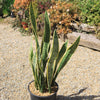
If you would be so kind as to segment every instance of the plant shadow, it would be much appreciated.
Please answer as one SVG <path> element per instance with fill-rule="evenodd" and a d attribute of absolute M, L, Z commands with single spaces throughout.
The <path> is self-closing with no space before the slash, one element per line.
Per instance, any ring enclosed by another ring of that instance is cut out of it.
<path fill-rule="evenodd" d="M 57 100 L 100 100 L 100 95 L 95 95 L 83 96 L 85 95 L 81 96 L 77 96 L 86 90 L 88 88 L 85 88 L 80 90 L 78 91 L 80 92 L 66 96 L 60 95 L 57 96 Z"/>

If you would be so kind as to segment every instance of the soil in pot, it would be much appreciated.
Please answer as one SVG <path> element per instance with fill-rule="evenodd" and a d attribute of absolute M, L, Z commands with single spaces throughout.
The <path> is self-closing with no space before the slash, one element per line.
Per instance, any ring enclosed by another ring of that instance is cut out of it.
<path fill-rule="evenodd" d="M 56 83 L 55 85 L 51 87 L 51 93 L 47 92 L 49 91 L 47 90 L 46 89 L 44 93 L 38 92 L 40 91 L 35 88 L 35 87 L 34 80 L 31 84 L 30 82 L 29 89 L 31 92 L 32 93 L 35 95 L 40 96 L 49 96 L 55 93 L 56 91 L 57 93 L 58 87 Z"/>

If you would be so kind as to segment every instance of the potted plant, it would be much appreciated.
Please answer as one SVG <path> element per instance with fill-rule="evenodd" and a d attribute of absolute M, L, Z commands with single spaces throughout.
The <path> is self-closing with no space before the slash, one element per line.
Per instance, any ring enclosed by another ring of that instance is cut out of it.
<path fill-rule="evenodd" d="M 33 47 L 31 46 L 30 54 L 29 59 L 30 57 L 30 64 L 32 68 L 34 79 L 34 81 L 33 81 L 28 84 L 28 88 L 31 98 L 31 100 L 56 100 L 56 94 L 58 90 L 58 84 L 55 82 L 57 77 L 59 73 L 64 67 L 69 60 L 72 55 L 76 49 L 79 43 L 80 39 L 80 37 L 78 37 L 76 41 L 68 48 L 67 47 L 68 41 L 65 42 L 59 52 L 59 46 L 58 37 L 55 29 L 53 36 L 53 42 L 52 47 L 51 49 L 50 40 L 50 24 L 48 14 L 49 13 L 45 12 L 45 30 L 42 41 L 41 46 L 41 48 L 38 41 L 37 32 L 37 26 L 35 13 L 34 8 L 32 5 L 32 3 L 31 2 L 29 8 L 29 12 L 30 20 L 32 25 L 33 31 L 35 37 L 36 45 L 36 52 L 33 53 Z M 49 55 L 50 53 L 50 57 Z M 47 92 L 47 96 L 46 94 Z"/>

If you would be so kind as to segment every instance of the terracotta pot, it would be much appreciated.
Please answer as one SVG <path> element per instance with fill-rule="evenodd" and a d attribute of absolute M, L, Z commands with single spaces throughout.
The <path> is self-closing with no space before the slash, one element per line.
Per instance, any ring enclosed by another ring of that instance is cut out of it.
<path fill-rule="evenodd" d="M 21 22 L 22 25 L 29 25 L 25 22 Z"/>
<path fill-rule="evenodd" d="M 25 29 L 29 27 L 27 25 L 23 25 L 24 30 Z"/>

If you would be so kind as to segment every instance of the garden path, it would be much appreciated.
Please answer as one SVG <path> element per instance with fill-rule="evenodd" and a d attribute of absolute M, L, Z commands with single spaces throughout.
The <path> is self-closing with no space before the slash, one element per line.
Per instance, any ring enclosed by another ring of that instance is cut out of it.
<path fill-rule="evenodd" d="M 33 79 L 31 68 L 29 65 L 28 57 L 29 53 L 31 38 L 31 36 L 22 36 L 20 32 L 18 30 L 14 30 L 11 26 L 10 24 L 9 24 L 4 23 L 0 24 L 0 100 L 29 100 L 29 94 L 27 88 L 28 83 Z M 57 100 L 100 100 L 100 52 L 96 51 L 83 47 L 79 46 L 72 58 L 68 63 L 64 69 L 62 70 L 57 79 L 58 85 L 59 83 L 59 88 Z M 60 45 L 64 42 L 60 40 Z M 35 48 L 35 42 L 33 39 L 34 47 Z"/>

